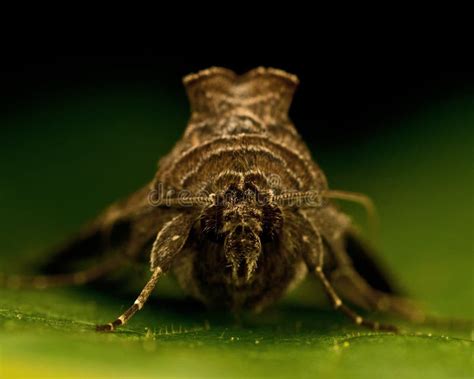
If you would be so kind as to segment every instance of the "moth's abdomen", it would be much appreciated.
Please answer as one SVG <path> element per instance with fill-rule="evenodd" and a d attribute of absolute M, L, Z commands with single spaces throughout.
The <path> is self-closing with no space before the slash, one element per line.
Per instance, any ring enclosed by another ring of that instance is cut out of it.
<path fill-rule="evenodd" d="M 259 67 L 243 75 L 239 76 L 232 71 L 222 68 L 214 67 L 188 76 L 183 79 L 191 105 L 191 122 L 197 122 L 214 117 L 222 117 L 228 112 L 238 108 L 246 109 L 266 123 L 271 123 L 271 121 L 286 118 L 298 81 L 297 77 L 277 69 Z"/>

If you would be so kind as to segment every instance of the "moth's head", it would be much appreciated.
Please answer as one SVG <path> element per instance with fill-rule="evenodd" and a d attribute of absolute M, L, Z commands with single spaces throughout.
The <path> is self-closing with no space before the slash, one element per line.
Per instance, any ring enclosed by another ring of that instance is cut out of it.
<path fill-rule="evenodd" d="M 262 252 L 262 244 L 277 238 L 282 226 L 283 220 L 280 208 L 271 202 L 271 198 L 268 194 L 260 193 L 255 185 L 249 181 L 241 185 L 232 183 L 220 194 L 216 194 L 215 202 L 204 210 L 201 217 L 201 231 L 205 238 L 223 245 L 223 250 L 227 261 L 232 271 L 233 279 L 238 282 L 245 282 L 250 280 L 257 267 L 258 260 Z"/>

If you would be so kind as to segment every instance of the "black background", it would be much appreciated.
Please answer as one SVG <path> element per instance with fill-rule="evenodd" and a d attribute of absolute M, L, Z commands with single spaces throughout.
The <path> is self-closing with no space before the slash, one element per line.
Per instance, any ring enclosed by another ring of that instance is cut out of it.
<path fill-rule="evenodd" d="M 297 75 L 301 82 L 291 110 L 291 116 L 304 138 L 322 139 L 329 144 L 343 144 L 390 127 L 399 119 L 429 104 L 435 104 L 454 96 L 463 95 L 474 90 L 473 73 L 452 66 L 443 68 L 431 63 L 414 61 L 408 58 L 394 60 L 390 57 L 364 56 L 343 56 L 318 60 L 300 57 L 293 64 L 286 60 L 265 58 L 238 64 L 235 59 L 212 58 L 198 61 L 195 56 L 159 56 L 152 53 L 129 55 L 63 55 L 50 52 L 25 52 L 21 54 L 7 54 L 0 64 L 0 112 L 4 115 L 21 111 L 36 102 L 67 96 L 72 93 L 119 84 L 141 88 L 148 91 L 163 90 L 184 102 L 185 95 L 181 83 L 182 76 L 210 66 L 224 66 L 241 73 L 260 65 L 281 68 Z"/>

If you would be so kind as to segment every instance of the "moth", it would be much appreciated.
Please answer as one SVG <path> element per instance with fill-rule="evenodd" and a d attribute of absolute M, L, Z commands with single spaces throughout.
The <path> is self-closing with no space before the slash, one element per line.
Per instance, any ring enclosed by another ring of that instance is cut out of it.
<path fill-rule="evenodd" d="M 359 236 L 349 217 L 338 208 L 333 199 L 361 203 L 369 212 L 374 209 L 371 200 L 362 194 L 330 189 L 324 174 L 312 158 L 309 150 L 288 117 L 288 113 L 298 81 L 296 76 L 274 68 L 256 68 L 240 76 L 228 69 L 213 67 L 184 77 L 183 81 L 191 106 L 191 116 L 183 136 L 170 153 L 159 161 L 159 167 L 152 181 L 127 198 L 110 206 L 57 251 L 53 263 L 48 265 L 49 275 L 29 276 L 5 276 L 4 281 L 8 287 L 31 286 L 41 288 L 62 285 L 80 285 L 106 277 L 129 262 L 148 260 L 151 273 L 132 306 L 112 322 L 97 326 L 98 331 L 112 331 L 125 324 L 143 307 L 161 276 L 167 272 L 173 272 L 182 288 L 190 295 L 209 306 L 224 307 L 236 312 L 246 309 L 259 311 L 272 304 L 297 285 L 309 274 L 318 280 L 334 309 L 344 314 L 354 323 L 375 330 L 395 331 L 396 327 L 365 319 L 353 309 L 354 305 L 363 309 L 390 312 L 413 320 L 422 318 L 423 314 L 412 302 L 402 297 L 373 252 Z M 64 273 L 57 273 L 58 262 L 87 258 L 95 263 L 83 269 Z M 110 250 L 115 251 L 110 256 L 104 253 Z"/>

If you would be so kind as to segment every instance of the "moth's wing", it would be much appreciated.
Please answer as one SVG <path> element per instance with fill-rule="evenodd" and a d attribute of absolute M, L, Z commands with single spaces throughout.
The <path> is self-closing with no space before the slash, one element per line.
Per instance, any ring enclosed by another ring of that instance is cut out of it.
<path fill-rule="evenodd" d="M 158 210 L 149 204 L 148 196 L 149 192 L 149 186 L 145 186 L 125 199 L 117 202 L 108 207 L 95 219 L 83 227 L 78 234 L 44 255 L 45 259 L 39 265 L 39 271 L 46 274 L 62 273 L 86 267 L 91 264 L 98 263 L 106 256 L 113 253 L 129 253 L 137 254 L 137 250 L 142 248 L 153 239 L 161 224 L 167 220 L 166 209 Z"/>
<path fill-rule="evenodd" d="M 350 258 L 355 269 L 367 282 L 373 288 L 386 293 L 397 295 L 402 295 L 403 291 L 399 287 L 383 264 L 373 248 L 360 237 L 356 231 L 350 229 L 344 232 L 344 239 L 345 249 Z"/>

